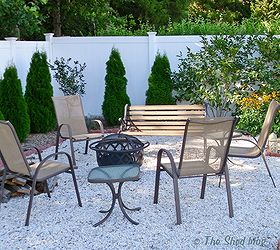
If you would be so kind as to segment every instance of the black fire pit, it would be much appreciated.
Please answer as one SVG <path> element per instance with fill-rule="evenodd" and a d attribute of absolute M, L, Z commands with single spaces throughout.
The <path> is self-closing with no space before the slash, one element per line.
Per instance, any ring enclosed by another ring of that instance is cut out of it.
<path fill-rule="evenodd" d="M 93 143 L 89 146 L 91 149 L 96 151 L 97 161 L 99 166 L 115 165 L 130 164 L 137 164 L 141 166 L 143 162 L 143 150 L 150 145 L 150 143 L 141 141 L 136 137 L 124 134 L 112 134 L 105 137 L 101 140 Z"/>

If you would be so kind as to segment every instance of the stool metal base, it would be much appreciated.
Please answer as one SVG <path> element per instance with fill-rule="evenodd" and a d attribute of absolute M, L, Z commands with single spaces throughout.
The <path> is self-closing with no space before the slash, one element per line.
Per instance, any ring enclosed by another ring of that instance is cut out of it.
<path fill-rule="evenodd" d="M 109 186 L 112 194 L 112 202 L 111 207 L 107 210 L 101 210 L 98 212 L 103 213 L 107 213 L 107 215 L 101 220 L 98 223 L 94 224 L 94 227 L 96 227 L 100 225 L 106 221 L 108 219 L 112 212 L 115 206 L 116 202 L 117 199 L 121 210 L 125 217 L 126 218 L 133 224 L 136 225 L 140 224 L 128 216 L 128 215 L 125 209 L 132 211 L 138 211 L 141 209 L 140 207 L 132 208 L 127 207 L 123 202 L 121 195 L 121 189 L 124 182 L 119 182 L 117 194 L 116 192 L 113 184 L 108 182 L 106 184 Z"/>

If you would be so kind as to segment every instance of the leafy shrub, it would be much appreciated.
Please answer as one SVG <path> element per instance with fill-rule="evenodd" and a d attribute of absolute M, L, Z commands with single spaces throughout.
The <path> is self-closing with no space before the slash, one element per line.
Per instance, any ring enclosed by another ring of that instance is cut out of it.
<path fill-rule="evenodd" d="M 8 1 L 4 0 L 1 0 L 0 9 L 0 19 L 5 21 L 0 23 L 0 37 L 1 41 L 4 37 L 14 36 L 19 37 L 25 39 L 32 39 L 32 35 L 39 36 L 43 33 L 41 25 L 42 23 L 42 15 L 39 11 L 39 7 L 34 4 L 27 3 L 27 1 L 17 0 Z"/>
<path fill-rule="evenodd" d="M 252 2 L 251 6 L 252 16 L 256 17 L 257 18 L 270 21 L 271 20 L 280 18 L 280 4 L 279 0 L 257 0 L 253 2 Z"/>
<path fill-rule="evenodd" d="M 158 53 L 155 59 L 155 61 L 152 67 L 152 70 L 148 80 L 149 84 L 148 89 L 146 92 L 146 104 L 174 104 L 175 102 L 174 98 L 172 97 L 173 83 L 172 85 L 170 64 L 167 55 L 165 54 L 162 56 Z"/>
<path fill-rule="evenodd" d="M 211 38 L 202 37 L 202 48 L 199 52 L 193 53 L 188 47 L 186 58 L 180 54 L 179 71 L 173 74 L 174 84 L 178 100 L 189 100 L 192 102 L 201 103 L 206 102 L 211 106 L 212 115 L 217 116 L 225 115 L 229 112 L 234 112 L 236 107 L 236 102 L 253 91 L 259 90 L 268 92 L 279 89 L 279 44 L 280 38 L 269 36 L 264 36 L 260 37 L 256 36 L 216 36 Z"/>
<path fill-rule="evenodd" d="M 54 60 L 54 65 L 49 64 L 50 68 L 54 71 L 54 77 L 59 85 L 59 89 L 63 92 L 64 95 L 81 95 L 85 94 L 85 89 L 86 81 L 85 83 L 83 72 L 86 67 L 85 63 L 81 64 L 77 61 L 74 61 L 74 65 L 73 67 L 69 65 L 72 59 L 70 58 L 69 57 L 66 61 L 62 56 L 59 61 L 59 59 Z"/>
<path fill-rule="evenodd" d="M 106 63 L 106 67 L 105 86 L 105 90 L 104 99 L 102 107 L 103 115 L 109 126 L 110 125 L 114 125 L 118 124 L 118 119 L 123 116 L 124 107 L 126 104 L 130 104 L 130 100 L 126 92 L 127 80 L 125 76 L 125 68 L 122 62 L 120 54 L 117 49 L 113 48 L 110 55 L 109 59 Z"/>
<path fill-rule="evenodd" d="M 17 71 L 15 66 L 8 66 L 5 70 L 3 79 L 0 84 L 0 100 L 1 110 L 6 120 L 9 120 L 13 125 L 16 131 L 20 141 L 24 141 L 28 135 L 30 127 L 30 122 L 29 117 L 27 111 L 27 107 L 22 91 L 21 83 L 18 78 Z"/>
<path fill-rule="evenodd" d="M 272 93 L 266 94 L 255 92 L 252 93 L 247 97 L 242 98 L 239 102 L 240 108 L 240 113 L 239 117 L 240 119 L 237 125 L 237 128 L 248 132 L 255 136 L 260 133 L 267 111 L 270 102 L 274 99 L 278 101 L 280 100 L 280 92 L 273 91 Z M 271 130 L 279 136 L 280 134 L 280 117 L 279 112 L 276 117 L 273 126 Z"/>
<path fill-rule="evenodd" d="M 190 4 L 188 9 L 189 13 L 189 17 L 193 19 L 202 18 L 207 20 L 218 21 L 225 21 L 229 22 L 240 21 L 245 17 L 250 17 L 250 3 L 247 1 L 225 0 L 221 1 L 205 0 L 193 0 Z"/>
<path fill-rule="evenodd" d="M 51 83 L 51 77 L 48 66 L 46 53 L 42 52 L 38 52 L 38 51 L 33 54 L 31 61 L 30 68 L 27 76 L 27 80 L 25 96 L 26 101 L 29 115 L 30 119 L 30 128 L 31 132 L 36 133 L 44 133 L 50 131 L 54 129 L 56 125 L 56 120 L 55 116 L 53 103 L 51 98 L 53 95 L 53 89 Z"/>

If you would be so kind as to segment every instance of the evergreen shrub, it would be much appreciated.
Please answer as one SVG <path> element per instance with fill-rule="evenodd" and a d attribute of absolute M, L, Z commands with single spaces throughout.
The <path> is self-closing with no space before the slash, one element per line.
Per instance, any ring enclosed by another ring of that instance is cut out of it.
<path fill-rule="evenodd" d="M 54 129 L 56 125 L 56 120 L 53 103 L 51 99 L 53 95 L 53 89 L 51 83 L 51 77 L 48 66 L 46 53 L 36 51 L 33 55 L 31 60 L 30 67 L 27 77 L 27 82 L 25 96 L 26 101 L 28 109 L 30 120 L 30 128 L 32 133 L 44 133 L 50 131 Z"/>
<path fill-rule="evenodd" d="M 148 89 L 146 92 L 146 104 L 175 104 L 175 100 L 172 96 L 173 84 L 172 84 L 170 64 L 168 58 L 166 54 L 162 55 L 162 56 L 158 53 L 156 56 L 155 61 L 152 67 L 151 73 L 148 80 L 149 84 Z"/>
<path fill-rule="evenodd" d="M 4 74 L 4 77 L 0 84 L 0 100 L 1 110 L 6 120 L 9 120 L 13 125 L 15 129 L 19 139 L 21 142 L 25 140 L 28 135 L 30 128 L 30 121 L 28 116 L 26 103 L 23 95 L 22 90 L 21 82 L 18 78 L 17 71 L 14 65 L 6 67 Z"/>
<path fill-rule="evenodd" d="M 109 59 L 106 63 L 105 90 L 104 99 L 102 107 L 103 115 L 109 126 L 110 125 L 118 125 L 118 119 L 123 116 L 124 108 L 125 104 L 130 104 L 130 99 L 126 92 L 127 80 L 125 76 L 125 68 L 121 59 L 120 53 L 117 49 L 113 48 L 110 55 Z"/>

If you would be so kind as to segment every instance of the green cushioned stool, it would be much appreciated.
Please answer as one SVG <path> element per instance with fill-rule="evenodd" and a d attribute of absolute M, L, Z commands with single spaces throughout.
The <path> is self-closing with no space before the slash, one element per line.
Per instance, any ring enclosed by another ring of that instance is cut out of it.
<path fill-rule="evenodd" d="M 91 183 L 104 183 L 109 186 L 112 193 L 112 202 L 111 207 L 107 210 L 101 210 L 100 213 L 107 213 L 107 215 L 100 221 L 94 225 L 95 227 L 101 224 L 107 220 L 111 214 L 115 205 L 117 199 L 122 212 L 127 219 L 132 223 L 136 225 L 139 223 L 130 218 L 127 213 L 125 209 L 132 211 L 139 211 L 141 207 L 134 208 L 130 208 L 126 206 L 123 202 L 121 194 L 121 189 L 124 182 L 131 181 L 135 181 L 139 180 L 140 170 L 140 166 L 137 164 L 123 164 L 119 165 L 114 165 L 102 166 L 95 168 L 91 170 L 88 176 L 88 181 Z M 113 183 L 119 183 L 117 193 L 113 184 Z"/>

